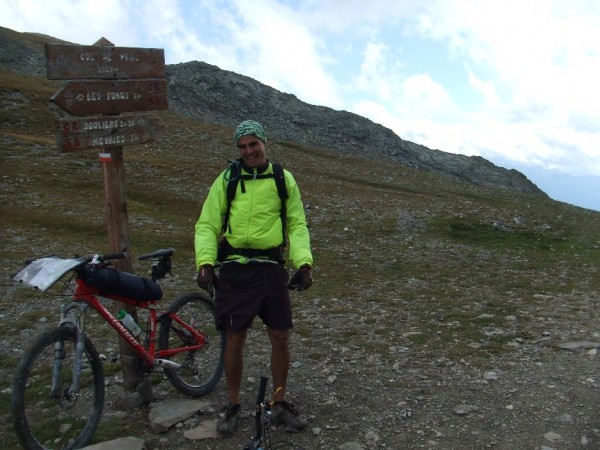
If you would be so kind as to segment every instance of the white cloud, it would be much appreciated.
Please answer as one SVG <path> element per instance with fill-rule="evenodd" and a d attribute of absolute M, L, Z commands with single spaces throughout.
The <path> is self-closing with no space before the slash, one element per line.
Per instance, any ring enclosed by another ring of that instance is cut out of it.
<path fill-rule="evenodd" d="M 363 58 L 358 75 L 354 83 L 354 88 L 366 91 L 380 100 L 387 101 L 394 95 L 394 86 L 401 82 L 398 76 L 390 75 L 386 61 L 387 45 L 380 42 L 368 42 L 363 53 Z"/>
<path fill-rule="evenodd" d="M 492 81 L 480 79 L 478 76 L 471 71 L 468 71 L 468 75 L 469 85 L 475 90 L 481 94 L 484 100 L 484 104 L 486 108 L 494 108 L 500 103 L 500 99 L 495 85 Z"/>
<path fill-rule="evenodd" d="M 599 175 L 600 157 L 600 113 L 596 107 L 600 102 L 600 91 L 596 87 L 600 74 L 600 22 L 599 6 L 584 2 L 520 2 L 518 10 L 502 2 L 456 1 L 443 0 L 425 5 L 405 29 L 448 46 L 448 61 L 462 62 L 468 73 L 468 85 L 484 100 L 476 107 L 464 105 L 462 97 L 448 91 L 447 79 L 435 79 L 424 73 L 397 73 L 385 69 L 390 60 L 384 53 L 389 47 L 381 41 L 364 61 L 361 88 L 366 89 L 371 84 L 370 93 L 385 106 L 375 105 L 369 101 L 355 102 L 354 110 L 393 129 L 404 138 L 447 151 L 481 155 L 490 159 L 506 159 L 549 167 L 557 167 L 567 172 L 580 174 L 593 173 Z M 389 94 L 387 102 L 383 93 Z"/>
<path fill-rule="evenodd" d="M 472 145 L 483 148 L 496 141 L 488 137 L 502 134 L 503 129 L 513 142 L 502 141 L 508 146 L 494 151 L 519 161 L 528 160 L 543 164 L 552 161 L 573 172 L 589 170 L 593 167 L 585 158 L 573 158 L 574 147 L 580 155 L 596 154 L 596 140 L 570 129 L 571 118 L 575 117 L 577 123 L 597 128 L 600 117 L 596 106 L 600 100 L 600 92 L 594 87 L 600 75 L 600 50 L 598 6 L 587 2 L 576 1 L 572 2 L 548 1 L 542 4 L 535 2 L 520 2 L 518 10 L 507 6 L 506 2 L 442 1 L 427 11 L 427 19 L 422 19 L 420 31 L 433 38 L 448 41 L 455 56 L 464 58 L 471 70 L 470 79 L 473 86 L 485 95 L 488 106 L 497 112 L 498 124 L 473 122 Z M 564 146 L 560 142 L 572 144 L 571 158 L 564 157 Z"/>
<path fill-rule="evenodd" d="M 232 37 L 236 42 L 238 48 L 239 68 L 244 73 L 282 91 L 295 94 L 309 103 L 330 105 L 339 107 L 342 103 L 338 97 L 335 79 L 323 69 L 324 64 L 319 51 L 323 44 L 316 36 L 311 35 L 303 25 L 301 16 L 287 8 L 281 6 L 274 0 L 265 0 L 250 3 L 240 0 L 236 2 L 238 21 Z"/>
<path fill-rule="evenodd" d="M 444 87 L 440 84 L 436 82 L 427 74 L 416 74 L 405 79 L 403 83 L 403 99 L 410 107 L 410 112 L 417 111 L 425 116 L 433 118 L 446 110 L 452 109 L 452 103 L 450 97 Z"/>

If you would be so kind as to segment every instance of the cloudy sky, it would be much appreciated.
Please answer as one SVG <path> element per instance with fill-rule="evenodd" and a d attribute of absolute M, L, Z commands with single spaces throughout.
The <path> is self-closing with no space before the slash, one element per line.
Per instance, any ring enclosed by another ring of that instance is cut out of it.
<path fill-rule="evenodd" d="M 501 166 L 520 170 L 554 199 L 600 211 L 600 65 L 600 1 L 587 0 L 226 0 L 0 0 L 0 25 L 17 31 L 38 32 L 80 44 L 92 44 L 102 36 L 119 46 L 164 48 L 167 64 L 199 60 L 251 77 L 309 103 L 355 112 L 389 128 L 404 139 L 447 152 L 481 156 Z"/>

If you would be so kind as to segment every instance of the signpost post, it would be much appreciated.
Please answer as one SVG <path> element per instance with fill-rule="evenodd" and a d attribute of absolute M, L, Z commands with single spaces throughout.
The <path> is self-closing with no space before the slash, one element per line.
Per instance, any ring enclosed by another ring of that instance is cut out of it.
<path fill-rule="evenodd" d="M 117 47 L 102 37 L 97 43 L 91 46 L 66 44 L 46 44 L 46 66 L 48 79 L 59 80 L 68 80 L 62 88 L 49 99 L 70 115 L 56 119 L 57 145 L 61 152 L 70 152 L 93 148 L 103 150 L 99 157 L 102 163 L 105 198 L 105 213 L 110 253 L 130 251 L 123 153 L 123 145 L 141 144 L 154 141 L 165 126 L 159 119 L 148 113 L 134 113 L 141 111 L 163 110 L 168 108 L 164 53 L 163 49 L 152 49 Z M 124 387 L 129 392 L 140 391 L 143 397 L 150 397 L 149 386 L 141 386 L 142 376 L 139 366 L 140 361 L 126 341 L 120 338 L 119 342 L 121 357 Z M 131 260 L 130 256 L 122 260 L 115 261 L 116 268 L 133 273 Z M 137 320 L 136 308 L 118 302 L 115 308 L 128 310 Z"/>

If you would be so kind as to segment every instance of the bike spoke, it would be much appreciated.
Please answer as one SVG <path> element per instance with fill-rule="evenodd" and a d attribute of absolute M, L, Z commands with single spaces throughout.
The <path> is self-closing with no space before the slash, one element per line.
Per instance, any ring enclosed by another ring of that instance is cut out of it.
<path fill-rule="evenodd" d="M 216 330 L 212 303 L 201 294 L 190 294 L 177 299 L 172 305 L 169 311 L 188 324 L 193 324 L 196 331 L 200 332 L 204 343 L 199 349 L 177 353 L 171 356 L 171 360 L 181 365 L 180 369 L 165 368 L 165 372 L 174 386 L 181 391 L 189 395 L 202 395 L 212 390 L 221 377 L 224 339 L 224 334 Z M 199 340 L 173 318 L 170 323 L 165 323 L 161 326 L 159 343 L 161 350 L 183 348 L 189 345 L 197 345 Z"/>
<path fill-rule="evenodd" d="M 78 393 L 70 393 L 73 377 L 73 359 L 75 344 L 75 333 L 68 330 L 59 329 L 51 333 L 43 335 L 21 364 L 14 382 L 13 409 L 16 430 L 22 442 L 28 448 L 76 448 L 89 440 L 99 420 L 103 398 L 103 375 L 94 374 L 94 370 L 102 370 L 100 361 L 92 362 L 89 348 L 83 354 L 84 361 L 81 365 L 80 388 Z M 63 344 L 62 358 L 57 359 L 54 345 L 58 340 Z M 60 366 L 57 378 L 57 383 L 53 390 L 53 373 Z"/>

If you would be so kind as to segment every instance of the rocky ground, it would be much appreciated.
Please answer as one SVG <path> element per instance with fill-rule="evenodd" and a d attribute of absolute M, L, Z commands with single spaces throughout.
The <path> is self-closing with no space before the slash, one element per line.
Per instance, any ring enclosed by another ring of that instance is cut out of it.
<path fill-rule="evenodd" d="M 307 291 L 293 294 L 295 322 L 288 396 L 309 421 L 309 427 L 299 434 L 273 429 L 273 440 L 288 442 L 299 449 L 518 449 L 555 450 L 600 448 L 599 388 L 600 380 L 596 349 L 600 342 L 600 312 L 594 249 L 599 245 L 591 233 L 571 238 L 565 218 L 571 210 L 553 205 L 534 210 L 535 206 L 500 207 L 457 197 L 438 195 L 406 194 L 382 179 L 380 183 L 357 184 L 364 164 L 347 180 L 324 177 L 306 190 L 305 200 L 317 262 L 314 287 Z M 106 362 L 108 400 L 94 443 L 131 436 L 146 449 L 241 449 L 252 435 L 254 402 L 260 374 L 269 374 L 269 349 L 263 326 L 257 323 L 248 340 L 243 390 L 244 421 L 234 437 L 203 438 L 198 426 L 212 427 L 227 397 L 224 380 L 198 404 L 198 413 L 190 413 L 159 434 L 152 430 L 149 407 L 126 409 L 116 406 L 123 392 L 118 365 Z M 29 340 L 54 322 L 60 300 L 37 295 L 9 280 L 16 271 L 15 248 L 26 256 L 54 253 L 58 244 L 46 236 L 54 230 L 36 226 L 25 232 L 9 224 L 3 246 L 0 308 L 4 332 L 0 341 L 1 443 L 14 443 L 9 410 L 10 381 L 18 357 Z M 193 290 L 193 263 L 178 253 L 174 261 L 175 278 L 165 287 L 166 301 L 179 291 Z M 153 394 L 159 408 L 174 399 L 186 400 L 158 374 L 152 374 Z M 470 234 L 460 239 L 441 235 L 436 224 L 449 216 L 458 229 L 466 228 Z M 102 354 L 113 351 L 117 343 L 91 330 L 90 336 Z M 80 236 L 71 243 L 62 241 L 58 247 L 74 250 L 89 238 Z M 22 202 L 34 202 L 37 209 L 48 206 L 32 197 L 20 197 Z M 147 219 L 139 228 L 158 228 L 160 222 Z M 513 248 L 501 239 L 525 239 Z M 411 183 L 408 173 L 393 180 Z M 305 156 L 303 164 L 324 165 Z M 491 222 L 498 236 L 485 234 Z M 329 189 L 327 199 L 320 199 L 320 189 Z M 68 169 L 58 165 L 51 169 L 59 173 Z M 7 186 L 24 181 L 4 179 Z M 58 197 L 56 208 L 66 201 Z"/>
<path fill-rule="evenodd" d="M 600 315 L 595 256 L 599 244 L 591 231 L 572 237 L 566 220 L 575 211 L 556 204 L 530 203 L 515 198 L 514 206 L 501 199 L 488 201 L 479 191 L 468 197 L 440 194 L 453 188 L 450 183 L 432 189 L 433 195 L 426 195 L 429 184 L 416 185 L 424 177 L 401 172 L 391 181 L 360 183 L 361 171 L 371 170 L 366 164 L 343 167 L 347 179 L 327 175 L 310 184 L 305 177 L 305 200 L 316 259 L 313 289 L 293 295 L 295 322 L 289 396 L 310 423 L 304 432 L 291 434 L 279 429 L 273 431 L 274 440 L 288 442 L 301 449 L 557 449 L 600 449 L 599 386 L 597 347 L 600 340 Z M 2 244 L 0 315 L 2 322 L 0 382 L 0 442 L 14 447 L 9 408 L 10 383 L 16 362 L 28 340 L 54 323 L 60 299 L 37 295 L 9 279 L 18 270 L 15 250 L 27 256 L 55 253 L 57 249 L 73 252 L 84 243 L 101 247 L 102 233 L 93 239 L 51 224 L 51 213 L 44 220 L 8 222 Z M 248 341 L 243 391 L 244 422 L 235 436 L 200 439 L 197 427 L 215 421 L 227 395 L 223 380 L 211 394 L 200 399 L 199 412 L 182 419 L 160 434 L 152 431 L 148 406 L 126 411 L 116 405 L 123 393 L 118 367 L 106 362 L 108 400 L 94 443 L 121 437 L 141 438 L 146 449 L 241 449 L 252 434 L 252 414 L 259 376 L 268 373 L 269 349 L 263 326 L 257 324 Z M 179 291 L 194 289 L 192 264 L 181 251 L 174 260 L 175 277 L 165 289 L 165 302 Z M 63 197 L 36 198 L 43 190 L 36 195 L 19 196 L 21 207 L 32 204 L 26 213 L 35 219 L 40 208 L 65 210 Z M 153 374 L 153 393 L 158 407 L 173 399 L 186 400 L 158 374 Z M 8 192 L 30 192 L 33 176 L 49 164 L 34 166 L 28 174 L 3 180 Z M 61 164 L 59 158 L 46 157 L 58 179 L 87 166 Z M 117 343 L 91 330 L 90 336 L 102 354 L 113 351 Z M 137 213 L 134 229 L 164 229 L 161 222 Z M 309 154 L 301 161 L 318 175 L 318 166 L 331 167 Z M 597 216 L 579 214 L 577 226 L 588 231 Z M 163 188 L 174 189 L 191 184 L 187 180 Z M 186 224 L 174 228 L 188 239 Z M 27 158 L 24 152 L 15 152 L 12 161 Z"/>
<path fill-rule="evenodd" d="M 599 394 L 598 360 L 596 353 L 600 340 L 592 325 L 598 321 L 595 309 L 598 298 L 575 295 L 558 300 L 540 298 L 542 306 L 528 311 L 536 332 L 528 339 L 516 338 L 510 342 L 511 352 L 488 359 L 484 365 L 467 360 L 451 361 L 443 345 L 418 348 L 406 344 L 406 336 L 416 332 L 409 321 L 399 311 L 394 339 L 390 340 L 378 333 L 376 326 L 359 326 L 350 338 L 337 338 L 345 323 L 360 322 L 362 318 L 352 313 L 336 322 L 321 313 L 323 309 L 344 308 L 345 301 L 340 299 L 322 300 L 306 294 L 295 294 L 295 308 L 299 332 L 293 338 L 293 359 L 290 377 L 290 396 L 310 424 L 301 434 L 274 428 L 272 438 L 303 449 L 371 449 L 388 448 L 427 449 L 600 449 L 600 420 L 597 413 Z M 153 432 L 158 427 L 150 419 L 152 409 L 169 405 L 168 411 L 174 409 L 173 400 L 188 402 L 157 374 L 152 375 L 154 402 L 151 407 L 119 408 L 117 400 L 124 395 L 119 372 L 115 374 L 114 363 L 106 362 L 113 374 L 107 378 L 107 401 L 102 420 L 118 424 L 121 420 L 148 424 L 119 436 L 136 438 L 132 445 L 150 449 L 223 449 L 242 448 L 253 432 L 253 404 L 260 374 L 268 374 L 268 346 L 262 326 L 256 326 L 249 337 L 243 391 L 244 419 L 235 437 L 205 436 L 202 427 L 213 428 L 226 395 L 224 380 L 210 394 L 198 400 L 197 408 L 182 416 L 165 431 Z M 505 328 L 490 329 L 487 334 L 506 333 L 518 327 L 521 319 L 518 315 L 504 318 Z M 25 307 L 3 301 L 3 322 Z M 24 337 L 49 326 L 44 315 L 32 329 L 21 330 Z M 17 354 L 22 348 L 2 340 L 3 352 Z M 370 308 L 368 299 L 362 299 L 364 316 L 381 313 Z M 0 435 L 12 432 L 5 416 Z M 98 344 L 101 352 L 111 352 L 110 342 Z M 569 324 L 556 319 L 567 315 L 575 318 Z M 4 386 L 1 394 L 5 403 L 10 388 Z M 373 351 L 373 343 L 379 343 L 378 351 Z"/>
<path fill-rule="evenodd" d="M 287 441 L 297 448 L 312 449 L 374 449 L 378 448 L 443 449 L 555 449 L 600 448 L 600 434 L 597 411 L 598 387 L 597 342 L 565 342 L 565 350 L 547 348 L 553 339 L 549 333 L 536 342 L 516 344 L 519 348 L 513 358 L 496 361 L 490 369 L 474 368 L 465 362 L 452 364 L 441 354 L 412 354 L 411 349 L 391 348 L 388 364 L 375 364 L 375 359 L 361 351 L 360 343 L 349 347 L 337 347 L 332 343 L 319 343 L 325 348 L 329 347 L 328 356 L 316 365 L 302 363 L 302 353 L 310 350 L 314 342 L 295 342 L 296 356 L 292 373 L 292 396 L 310 423 L 307 430 L 298 434 L 288 434 L 282 430 L 273 431 L 274 439 Z M 241 448 L 252 432 L 253 420 L 249 415 L 235 437 L 195 441 L 185 437 L 204 423 L 216 421 L 216 413 L 195 415 L 162 435 L 141 434 L 147 445 L 159 448 L 195 448 L 222 449 Z M 244 408 L 251 413 L 256 378 L 250 375 L 246 381 Z M 216 408 L 225 393 L 221 384 L 207 399 Z M 249 364 L 249 372 L 260 373 L 261 369 L 255 364 Z M 250 352 L 249 357 L 262 359 L 266 356 Z M 252 343 L 260 345 L 259 338 Z"/>

